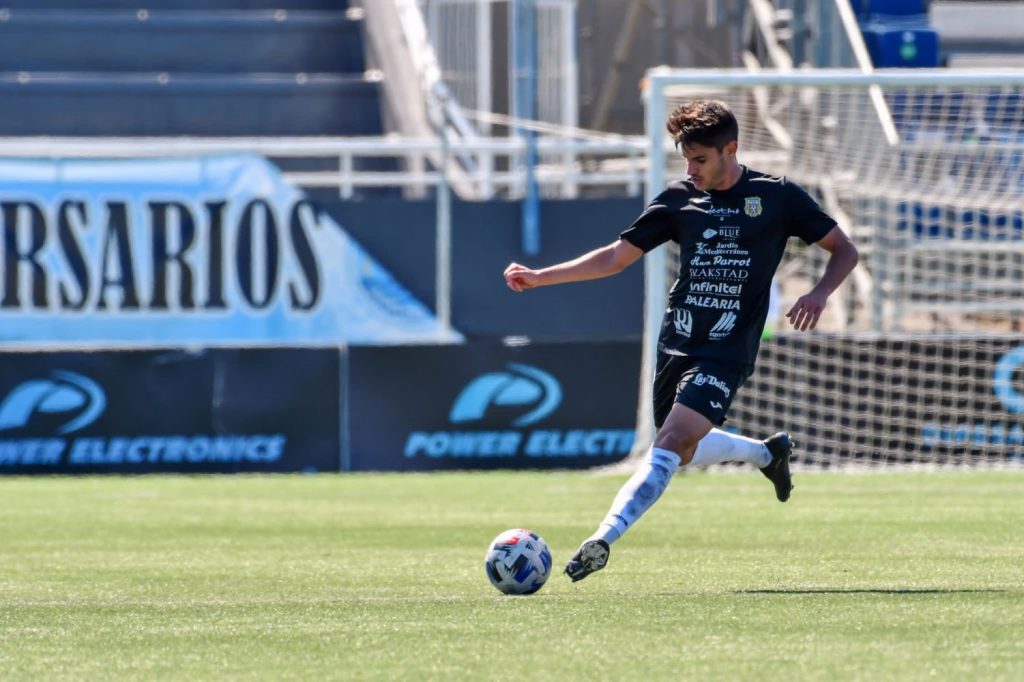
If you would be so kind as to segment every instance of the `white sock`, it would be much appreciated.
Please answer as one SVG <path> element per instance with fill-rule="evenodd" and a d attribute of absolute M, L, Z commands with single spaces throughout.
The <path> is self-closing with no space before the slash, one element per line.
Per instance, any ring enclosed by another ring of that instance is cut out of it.
<path fill-rule="evenodd" d="M 616 540 L 646 512 L 663 493 L 680 463 L 680 458 L 676 453 L 669 450 L 652 447 L 644 457 L 635 473 L 622 487 L 613 501 L 608 513 L 596 532 L 589 539 L 602 539 L 610 544 Z"/>
<path fill-rule="evenodd" d="M 763 441 L 753 439 L 723 431 L 715 428 L 699 441 L 691 462 L 686 466 L 705 466 L 733 461 L 745 462 L 760 468 L 767 466 L 771 461 L 771 455 Z"/>

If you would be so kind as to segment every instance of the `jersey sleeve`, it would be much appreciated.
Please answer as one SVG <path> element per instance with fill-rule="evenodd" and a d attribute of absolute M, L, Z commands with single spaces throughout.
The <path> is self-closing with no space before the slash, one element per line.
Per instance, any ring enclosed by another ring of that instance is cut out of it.
<path fill-rule="evenodd" d="M 787 190 L 786 201 L 786 220 L 788 236 L 797 236 L 807 244 L 813 244 L 822 238 L 836 226 L 837 222 L 821 208 L 817 201 L 812 197 L 799 185 L 787 180 L 786 185 Z"/>
<path fill-rule="evenodd" d="M 672 234 L 671 225 L 671 212 L 666 203 L 664 193 L 654 199 L 632 225 L 621 233 L 620 237 L 646 253 L 671 239 Z"/>

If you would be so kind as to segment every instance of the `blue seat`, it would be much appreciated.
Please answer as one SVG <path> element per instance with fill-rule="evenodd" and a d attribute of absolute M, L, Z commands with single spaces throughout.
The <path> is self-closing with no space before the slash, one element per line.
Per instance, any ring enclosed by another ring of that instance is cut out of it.
<path fill-rule="evenodd" d="M 941 133 L 948 142 L 960 141 L 977 134 L 976 121 L 968 95 L 964 91 L 958 90 L 919 88 L 893 88 L 886 91 L 885 96 L 898 131 L 909 139 L 914 139 L 920 135 L 928 135 L 933 137 L 935 133 Z"/>
<path fill-rule="evenodd" d="M 872 21 L 862 25 L 862 31 L 866 45 L 874 65 L 879 68 L 900 67 L 934 68 L 941 65 L 938 33 L 933 29 L 925 25 L 910 26 L 902 22 L 890 23 L 879 21 Z"/>
<path fill-rule="evenodd" d="M 983 118 L 988 124 L 1007 131 L 1019 131 L 1024 130 L 1024 93 L 1016 89 L 1002 89 L 1004 90 L 990 92 L 985 97 L 983 112 Z M 1014 142 L 1019 140 L 1008 139 L 1007 141 Z"/>
<path fill-rule="evenodd" d="M 857 15 L 864 18 L 880 15 L 897 16 L 923 15 L 927 13 L 927 8 L 924 0 L 850 0 Z"/>

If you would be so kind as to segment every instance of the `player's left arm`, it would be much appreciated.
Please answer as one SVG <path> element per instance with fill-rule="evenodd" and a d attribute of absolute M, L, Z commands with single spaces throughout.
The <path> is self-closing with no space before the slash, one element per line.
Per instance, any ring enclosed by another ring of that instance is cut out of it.
<path fill-rule="evenodd" d="M 807 293 L 800 297 L 786 315 L 795 329 L 802 331 L 814 329 L 826 305 L 828 298 L 853 270 L 859 259 L 859 251 L 837 224 L 821 239 L 815 243 L 831 254 L 822 276 L 816 285 Z"/>

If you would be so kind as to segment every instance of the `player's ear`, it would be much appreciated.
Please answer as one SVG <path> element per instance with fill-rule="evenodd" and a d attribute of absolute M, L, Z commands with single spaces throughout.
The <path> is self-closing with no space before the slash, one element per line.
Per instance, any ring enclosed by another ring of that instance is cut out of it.
<path fill-rule="evenodd" d="M 727 142 L 723 148 L 723 154 L 731 156 L 735 156 L 738 148 L 738 143 L 735 139 L 731 141 Z"/>

